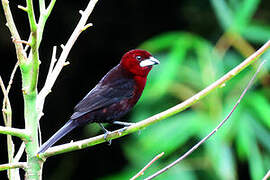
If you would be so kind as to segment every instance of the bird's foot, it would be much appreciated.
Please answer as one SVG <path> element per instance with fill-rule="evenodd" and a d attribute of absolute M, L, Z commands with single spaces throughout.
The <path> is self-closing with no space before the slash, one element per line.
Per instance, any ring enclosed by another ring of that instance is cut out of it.
<path fill-rule="evenodd" d="M 120 129 L 119 131 L 118 129 L 118 133 L 121 134 L 130 126 L 135 124 L 136 123 L 124 122 L 118 121 L 114 121 L 113 124 L 122 125 L 126 127 Z"/>
<path fill-rule="evenodd" d="M 104 134 L 104 138 L 107 143 L 108 141 L 108 145 L 111 145 L 112 141 L 113 140 L 109 140 L 107 139 L 108 135 L 112 132 L 110 131 L 106 131 Z"/>
<path fill-rule="evenodd" d="M 111 134 L 111 131 L 108 131 L 100 122 L 99 124 L 100 126 L 104 132 L 104 138 L 107 143 L 108 141 L 108 145 L 111 145 L 112 141 L 113 140 L 109 140 L 107 139 L 109 134 Z"/>
<path fill-rule="evenodd" d="M 126 127 L 119 129 L 117 133 L 120 135 L 129 127 L 127 125 Z"/>

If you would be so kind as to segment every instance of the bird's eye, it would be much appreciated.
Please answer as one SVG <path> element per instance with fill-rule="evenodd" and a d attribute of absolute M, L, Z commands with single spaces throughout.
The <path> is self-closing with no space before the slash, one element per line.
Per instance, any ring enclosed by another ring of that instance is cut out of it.
<path fill-rule="evenodd" d="M 142 57 L 140 56 L 136 56 L 136 59 L 139 61 L 143 60 L 142 59 Z"/>

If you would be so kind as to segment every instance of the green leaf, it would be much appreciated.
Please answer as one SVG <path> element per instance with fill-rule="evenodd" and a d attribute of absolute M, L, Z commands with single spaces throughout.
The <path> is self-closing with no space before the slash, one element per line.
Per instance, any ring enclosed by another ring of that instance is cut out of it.
<path fill-rule="evenodd" d="M 169 32 L 157 36 L 150 39 L 141 44 L 138 48 L 145 49 L 146 49 L 152 52 L 153 53 L 161 52 L 162 51 L 167 50 L 172 47 L 173 43 L 174 42 L 178 40 L 182 35 L 182 33 L 180 32 Z"/>
<path fill-rule="evenodd" d="M 244 28 L 242 32 L 243 32 L 242 34 L 244 38 L 254 43 L 255 43 L 259 44 L 264 43 L 270 39 L 270 26 L 265 24 L 260 23 L 256 23 L 252 22 L 254 23 L 249 23 L 249 25 Z"/>
<path fill-rule="evenodd" d="M 252 127 L 250 124 L 250 123 L 249 119 L 252 118 L 247 111 L 242 111 L 242 116 L 241 120 L 238 121 L 238 127 L 239 127 L 236 138 L 236 142 L 237 152 L 241 160 L 245 160 L 246 159 L 250 156 L 252 156 L 251 149 L 253 144 L 256 144 L 256 139 L 253 132 Z"/>
<path fill-rule="evenodd" d="M 263 167 L 263 163 L 262 156 L 259 150 L 257 143 L 253 142 L 251 145 L 250 150 L 251 153 L 249 157 L 248 158 L 249 166 L 251 174 L 251 176 L 253 180 L 262 179 L 264 177 L 265 171 L 266 173 L 268 169 L 267 169 Z"/>
<path fill-rule="evenodd" d="M 229 7 L 225 0 L 212 0 L 210 1 L 215 13 L 217 18 L 218 18 L 218 22 L 219 22 L 221 26 L 225 31 L 232 26 L 233 22 L 233 17 L 234 19 L 233 13 Z"/>
<path fill-rule="evenodd" d="M 269 102 L 261 93 L 257 92 L 253 92 L 248 94 L 248 100 L 244 103 L 247 103 L 256 114 L 255 115 L 261 119 L 264 123 L 266 125 L 270 128 L 270 104 Z"/>
<path fill-rule="evenodd" d="M 217 138 L 217 136 L 214 136 L 213 139 L 206 142 L 207 152 L 207 157 L 210 157 L 211 163 L 212 165 L 213 163 L 213 168 L 214 168 L 218 175 L 218 179 L 222 179 L 226 180 L 229 179 L 231 180 L 236 179 L 235 161 L 232 150 L 229 144 L 224 144 L 220 138 Z"/>
<path fill-rule="evenodd" d="M 242 30 L 246 29 L 249 25 L 248 25 L 252 17 L 255 13 L 257 9 L 260 2 L 260 0 L 242 0 L 242 2 L 240 6 L 242 10 L 236 9 L 234 19 L 235 19 L 234 26 L 242 32 Z"/>
<path fill-rule="evenodd" d="M 258 122 L 259 121 L 255 119 L 251 119 L 250 124 L 251 122 L 254 131 L 258 140 L 258 144 L 259 142 L 262 146 L 262 148 L 263 148 L 270 152 L 270 140 L 269 142 L 270 136 L 270 132 Z"/>

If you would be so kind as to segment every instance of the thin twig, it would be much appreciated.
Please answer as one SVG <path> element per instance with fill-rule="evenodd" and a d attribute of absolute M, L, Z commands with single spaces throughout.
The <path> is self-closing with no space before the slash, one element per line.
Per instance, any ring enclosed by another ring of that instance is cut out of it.
<path fill-rule="evenodd" d="M 17 69 L 18 69 L 19 63 L 17 62 L 14 67 L 12 73 L 11 73 L 9 82 L 6 91 L 7 89 L 7 94 L 8 94 L 10 89 L 13 82 L 14 77 Z"/>
<path fill-rule="evenodd" d="M 21 138 L 23 140 L 29 141 L 30 140 L 30 136 L 29 135 L 25 129 L 21 129 L 8 127 L 0 126 L 0 134 L 3 134 L 15 136 Z"/>
<path fill-rule="evenodd" d="M 10 102 L 8 95 L 10 88 L 11 90 L 11 84 L 12 86 L 14 76 L 19 64 L 18 60 L 14 67 L 10 76 L 10 79 L 7 87 L 6 89 L 2 79 L 0 75 L 0 82 L 2 91 L 4 95 L 2 109 L 3 112 L 2 113 L 6 128 L 7 127 L 12 127 L 12 110 Z M 8 157 L 8 161 L 9 163 L 14 162 L 13 155 L 14 157 L 15 148 L 15 144 L 14 146 L 13 140 L 11 135 L 7 135 L 7 143 Z M 18 170 L 13 170 L 9 169 L 8 172 L 8 177 L 11 179 L 18 177 L 18 172 L 15 172 Z"/>
<path fill-rule="evenodd" d="M 67 42 L 65 46 L 60 46 L 64 48 L 54 68 L 49 77 L 48 75 L 44 86 L 40 92 L 38 96 L 38 101 L 36 106 L 40 108 L 39 110 L 41 114 L 43 106 L 46 96 L 50 93 L 53 86 L 63 67 L 65 66 L 68 55 L 75 42 L 82 31 L 85 27 L 87 21 L 95 6 L 95 4 L 99 1 L 97 0 L 91 0 L 88 4 L 85 10 L 80 14 L 82 15 L 75 29 Z"/>
<path fill-rule="evenodd" d="M 18 163 L 14 163 L 2 164 L 0 166 L 0 171 L 2 171 L 10 169 L 21 168 L 25 169 L 26 167 L 26 162 L 16 162 Z"/>
<path fill-rule="evenodd" d="M 18 162 L 23 154 L 25 148 L 25 144 L 23 141 L 22 143 L 16 155 L 17 156 L 15 156 L 13 161 L 16 162 Z"/>
<path fill-rule="evenodd" d="M 3 81 L 0 75 L 0 84 L 2 91 L 4 95 L 3 103 L 2 107 L 4 122 L 5 120 L 5 125 L 11 127 L 12 121 L 12 110 L 10 102 L 8 95 L 10 89 L 13 82 L 13 79 L 16 71 L 18 67 L 19 63 L 17 62 L 14 67 L 12 72 L 10 78 L 7 88 L 6 89 Z"/>
<path fill-rule="evenodd" d="M 7 127 L 11 127 L 12 125 L 12 111 L 9 98 L 8 99 L 8 94 L 7 89 L 6 89 L 3 81 L 0 75 L 0 84 L 2 91 L 4 95 L 2 107 L 2 114 L 4 121 L 5 126 Z M 13 140 L 11 135 L 7 135 L 7 143 L 8 157 L 8 161 L 9 163 L 13 162 L 14 151 L 15 151 Z M 15 174 L 14 170 L 9 169 L 7 173 L 10 179 L 15 178 L 16 175 Z"/>
<path fill-rule="evenodd" d="M 159 154 L 152 159 L 145 167 L 134 176 L 129 180 L 134 180 L 138 178 L 140 176 L 144 174 L 145 170 L 151 166 L 154 162 L 164 155 L 164 152 L 163 152 Z"/>
<path fill-rule="evenodd" d="M 229 119 L 232 114 L 243 98 L 247 91 L 251 86 L 254 80 L 258 73 L 261 69 L 263 65 L 266 61 L 265 59 L 259 66 L 257 70 L 249 82 L 247 86 L 244 90 L 239 98 L 233 108 L 227 116 L 227 117 L 220 122 L 216 128 L 212 131 L 205 137 L 195 145 L 188 151 L 183 155 L 172 163 L 167 166 L 164 168 L 160 170 L 154 174 L 146 178 L 145 180 L 150 180 L 154 178 L 168 170 L 170 168 L 174 166 L 178 163 L 184 159 L 189 155 L 195 150 L 208 139 L 219 130 L 220 127 Z"/>
<path fill-rule="evenodd" d="M 30 42 L 23 40 L 18 40 L 14 39 L 13 42 L 15 43 L 19 43 L 24 44 L 30 46 L 31 45 Z"/>
<path fill-rule="evenodd" d="M 7 22 L 7 25 L 11 33 L 11 37 L 16 40 L 21 40 L 20 36 L 18 32 L 15 24 L 13 18 L 9 5 L 9 1 L 7 0 L 2 0 L 3 9 L 4 11 Z M 16 51 L 18 61 L 20 62 L 24 62 L 27 61 L 27 57 L 25 52 L 21 43 L 14 43 Z"/>
<path fill-rule="evenodd" d="M 222 85 L 233 77 L 240 73 L 246 67 L 256 61 L 256 59 L 266 51 L 270 46 L 270 39 L 259 49 L 253 54 L 240 64 L 216 81 L 198 93 L 191 97 L 185 101 L 179 104 L 160 113 L 141 121 L 130 126 L 124 130 L 120 131 L 122 133 L 119 133 L 119 130 L 114 131 L 107 136 L 107 141 L 112 140 L 143 129 L 147 127 L 164 119 L 182 111 L 189 107 L 201 99 L 214 90 L 220 87 L 224 87 Z M 45 159 L 48 157 L 67 152 L 73 151 L 92 146 L 105 142 L 104 135 L 100 135 L 91 138 L 61 145 L 50 148 L 45 152 L 38 155 L 41 159 Z"/>
<path fill-rule="evenodd" d="M 46 10 L 45 5 L 45 0 L 38 0 L 40 1 L 39 6 L 40 4 L 40 14 L 41 14 L 38 21 L 38 32 L 37 43 L 37 47 L 39 47 L 42 39 L 44 28 L 46 24 L 48 17 L 49 17 L 52 10 L 55 4 L 56 0 L 51 0 L 49 5 Z"/>
<path fill-rule="evenodd" d="M 31 38 L 32 38 L 31 34 L 29 34 L 29 37 L 27 41 L 29 43 L 25 46 L 24 51 L 27 52 L 27 51 L 30 46 L 31 45 L 29 45 L 32 40 Z"/>
<path fill-rule="evenodd" d="M 47 75 L 46 81 L 49 81 L 47 79 L 48 79 L 52 72 L 57 59 L 56 58 L 57 46 L 54 46 L 53 49 L 51 60 L 50 66 L 48 71 L 48 75 Z"/>
<path fill-rule="evenodd" d="M 8 96 L 8 94 L 3 81 L 1 75 L 0 77 L 0 86 L 2 90 L 4 97 L 2 108 L 4 122 L 7 127 L 8 125 L 8 120 L 6 114 L 10 113 L 9 112 L 9 109 L 6 109 L 10 107 L 10 102 Z"/>

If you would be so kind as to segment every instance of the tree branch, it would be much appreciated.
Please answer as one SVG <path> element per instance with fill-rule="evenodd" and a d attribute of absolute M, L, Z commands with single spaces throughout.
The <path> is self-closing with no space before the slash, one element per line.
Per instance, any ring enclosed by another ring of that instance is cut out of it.
<path fill-rule="evenodd" d="M 25 144 L 23 141 L 18 151 L 13 160 L 15 161 L 13 162 L 18 162 L 23 154 L 23 153 L 25 149 Z"/>
<path fill-rule="evenodd" d="M 25 141 L 29 141 L 30 139 L 30 137 L 26 130 L 22 129 L 8 127 L 0 126 L 0 134 L 3 134 L 15 136 L 20 138 Z"/>
<path fill-rule="evenodd" d="M 140 176 L 144 174 L 145 170 L 151 166 L 154 162 L 164 155 L 164 152 L 163 152 L 159 154 L 152 159 L 145 167 L 134 176 L 129 180 L 134 180 L 138 178 Z"/>
<path fill-rule="evenodd" d="M 97 0 L 91 0 L 88 4 L 85 10 L 80 14 L 82 15 L 81 18 L 76 27 L 65 46 L 64 45 L 63 50 L 54 68 L 51 72 L 50 76 L 47 77 L 45 84 L 43 88 L 40 92 L 38 98 L 38 107 L 43 107 L 44 102 L 47 95 L 51 92 L 51 88 L 52 88 L 57 78 L 66 62 L 66 60 L 71 49 L 78 37 L 85 28 L 85 24 L 86 24 L 88 18 L 92 12 L 95 6 L 95 4 L 99 1 Z M 41 108 L 40 113 L 42 113 L 42 109 Z"/>
<path fill-rule="evenodd" d="M 8 95 L 10 89 L 13 81 L 14 76 L 19 64 L 18 60 L 14 68 L 13 68 L 7 88 L 6 89 L 2 79 L 0 75 L 0 84 L 2 91 L 4 95 L 3 103 L 2 108 L 2 113 L 4 121 L 6 127 L 12 127 L 12 110 L 10 102 Z M 8 161 L 9 163 L 13 162 L 13 159 L 15 148 L 11 135 L 7 135 L 7 143 L 8 157 Z M 10 170 L 12 169 L 8 170 L 8 176 L 11 180 L 12 179 L 16 178 L 16 176 L 18 177 L 19 172 L 16 170 Z"/>
<path fill-rule="evenodd" d="M 37 35 L 38 33 L 37 42 L 37 47 L 39 47 L 42 39 L 43 33 L 44 28 L 47 20 L 50 15 L 51 12 L 55 4 L 56 0 L 51 0 L 51 1 L 47 9 L 45 9 L 45 2 L 44 0 L 40 0 L 40 4 L 39 2 L 40 8 L 40 15 L 38 23 L 38 31 Z"/>
<path fill-rule="evenodd" d="M 262 55 L 270 46 L 270 39 L 258 50 L 250 56 L 244 61 L 236 67 L 230 71 L 222 77 L 198 93 L 181 103 L 158 114 L 139 122 L 126 128 L 114 131 L 107 136 L 107 141 L 118 138 L 131 133 L 138 131 L 147 127 L 153 124 L 184 110 L 192 105 L 201 99 L 214 90 L 222 86 L 226 82 L 238 74 L 249 65 L 256 61 L 256 59 Z M 73 151 L 92 146 L 105 142 L 103 134 L 98 136 L 87 139 L 75 142 L 57 146 L 50 148 L 45 152 L 38 155 L 41 159 L 42 158 L 46 159 L 48 157 L 67 152 Z"/>
<path fill-rule="evenodd" d="M 28 94 L 32 92 L 36 91 L 37 84 L 38 80 L 39 62 L 39 52 L 38 50 L 39 46 L 38 41 L 39 33 L 38 28 L 35 17 L 33 4 L 32 0 L 26 0 L 27 7 L 27 11 L 28 17 L 31 33 L 30 37 L 31 41 L 30 43 L 31 49 L 29 56 L 29 60 L 30 62 L 22 69 L 26 70 L 27 73 L 25 74 L 30 74 L 29 71 L 31 71 L 31 75 L 30 77 L 28 76 L 29 79 L 25 81 L 23 81 L 27 83 L 24 87 L 28 86 L 28 89 L 25 89 L 25 93 Z"/>
<path fill-rule="evenodd" d="M 3 9 L 4 11 L 7 22 L 7 25 L 11 33 L 11 36 L 13 40 L 21 40 L 20 36 L 18 32 L 15 24 L 13 18 L 9 5 L 9 1 L 7 0 L 2 0 Z M 25 52 L 21 43 L 16 43 L 16 41 L 13 41 L 15 46 L 17 57 L 17 58 L 20 63 L 25 62 L 27 61 L 27 57 Z"/>
<path fill-rule="evenodd" d="M 21 168 L 25 169 L 26 167 L 26 162 L 18 162 L 16 163 L 12 163 L 4 164 L 0 165 L 0 171 L 2 171 L 10 169 Z"/>

